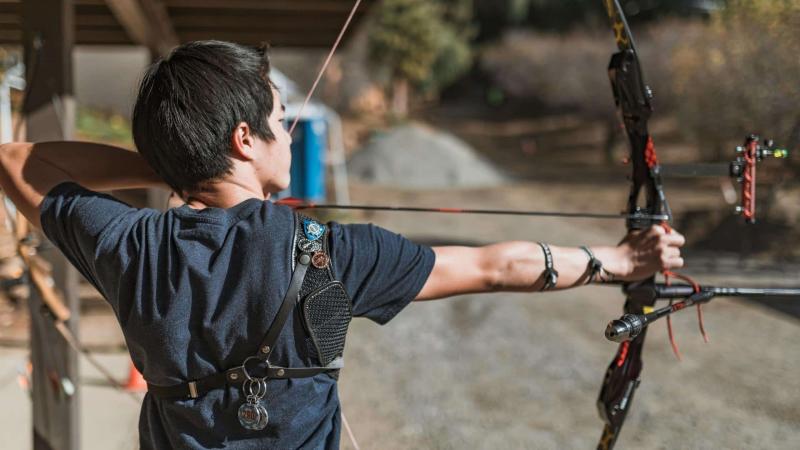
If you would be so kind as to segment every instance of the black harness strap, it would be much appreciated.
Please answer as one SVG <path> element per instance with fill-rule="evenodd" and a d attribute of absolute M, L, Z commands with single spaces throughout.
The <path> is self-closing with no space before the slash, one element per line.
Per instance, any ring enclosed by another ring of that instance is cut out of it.
<path fill-rule="evenodd" d="M 303 252 L 297 256 L 290 283 L 281 305 L 266 334 L 259 347 L 257 354 L 246 359 L 242 365 L 197 380 L 170 386 L 159 386 L 147 383 L 149 393 L 161 398 L 195 399 L 214 389 L 222 388 L 228 385 L 240 385 L 246 380 L 251 378 L 253 369 L 259 367 L 259 377 L 270 379 L 282 379 L 311 377 L 324 373 L 334 374 L 343 367 L 343 359 L 339 357 L 330 362 L 326 367 L 300 367 L 290 368 L 271 365 L 268 360 L 288 318 L 292 313 L 298 301 L 312 258 L 310 254 Z M 254 367 L 248 366 L 251 361 Z"/>
<path fill-rule="evenodd" d="M 281 306 L 259 347 L 259 358 L 265 361 L 268 359 L 281 332 L 287 319 L 294 309 L 308 268 L 312 258 L 306 253 L 302 253 L 297 259 L 297 263 L 293 272 L 289 287 L 285 295 Z"/>

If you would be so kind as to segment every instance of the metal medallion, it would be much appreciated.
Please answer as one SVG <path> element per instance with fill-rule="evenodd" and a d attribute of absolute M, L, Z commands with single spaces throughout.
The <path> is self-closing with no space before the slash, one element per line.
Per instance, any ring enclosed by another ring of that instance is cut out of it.
<path fill-rule="evenodd" d="M 305 239 L 300 239 L 297 245 L 299 249 L 303 252 L 308 253 L 313 253 L 322 250 L 322 244 L 318 241 L 311 240 Z"/>
<path fill-rule="evenodd" d="M 305 219 L 303 223 L 304 232 L 306 236 L 309 240 L 315 241 L 319 239 L 323 235 L 325 231 L 325 226 L 313 220 Z"/>
<path fill-rule="evenodd" d="M 238 418 L 240 423 L 245 429 L 257 431 L 262 430 L 268 425 L 268 414 L 266 408 L 260 404 L 261 399 L 266 395 L 267 387 L 265 378 L 250 378 L 248 375 L 248 379 L 244 381 L 242 388 L 243 392 L 246 397 L 246 403 L 240 406 L 238 413 Z"/>
<path fill-rule="evenodd" d="M 330 261 L 330 257 L 324 252 L 319 251 L 314 253 L 311 261 L 313 266 L 319 269 L 323 269 L 327 267 Z"/>
<path fill-rule="evenodd" d="M 249 402 L 241 405 L 238 411 L 238 418 L 241 425 L 245 428 L 251 430 L 258 430 L 263 428 L 258 428 L 262 420 L 261 415 L 262 417 L 260 405 L 253 404 Z"/>

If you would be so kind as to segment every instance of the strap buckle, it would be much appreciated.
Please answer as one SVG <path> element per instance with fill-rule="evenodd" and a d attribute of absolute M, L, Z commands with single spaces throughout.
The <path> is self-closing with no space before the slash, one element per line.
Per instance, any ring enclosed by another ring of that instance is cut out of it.
<path fill-rule="evenodd" d="M 240 367 L 246 380 L 251 380 L 256 377 L 252 376 L 248 370 L 247 366 L 251 361 L 255 361 L 259 364 L 263 364 L 265 369 L 266 370 L 270 370 L 271 366 L 270 362 L 258 356 L 251 356 L 246 358 Z M 254 366 L 256 367 L 252 367 L 251 371 L 256 369 L 259 366 Z"/>
<path fill-rule="evenodd" d="M 547 244 L 539 242 L 538 244 L 543 251 L 545 259 L 545 270 L 543 274 L 545 283 L 540 291 L 546 291 L 556 287 L 559 273 L 554 268 L 552 252 Z"/>
<path fill-rule="evenodd" d="M 196 381 L 189 381 L 188 384 L 189 394 L 189 398 L 194 399 L 198 398 L 197 383 Z"/>

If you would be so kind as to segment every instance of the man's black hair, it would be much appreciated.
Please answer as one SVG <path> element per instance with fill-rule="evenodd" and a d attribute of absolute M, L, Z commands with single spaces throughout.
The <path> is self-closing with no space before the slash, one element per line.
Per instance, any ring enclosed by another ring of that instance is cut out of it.
<path fill-rule="evenodd" d="M 201 182 L 217 179 L 230 172 L 232 165 L 229 155 L 232 132 L 240 122 L 246 122 L 255 136 L 270 142 L 275 138 L 267 123 L 274 102 L 269 79 L 269 61 L 266 47 L 257 49 L 222 41 L 195 41 L 176 47 L 168 57 L 153 64 L 146 72 L 141 83 L 133 113 L 133 137 L 138 150 L 152 168 L 177 192 L 199 189 Z"/>

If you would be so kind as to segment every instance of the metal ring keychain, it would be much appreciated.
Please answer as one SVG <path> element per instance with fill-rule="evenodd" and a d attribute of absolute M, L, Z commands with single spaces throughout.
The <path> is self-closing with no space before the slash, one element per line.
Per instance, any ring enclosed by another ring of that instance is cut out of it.
<path fill-rule="evenodd" d="M 246 402 L 240 406 L 237 415 L 240 423 L 244 428 L 255 431 L 262 430 L 268 425 L 268 414 L 266 408 L 260 404 L 261 399 L 265 396 L 267 391 L 266 378 L 255 378 L 251 376 L 247 370 L 246 365 L 250 360 L 258 360 L 265 363 L 269 367 L 269 361 L 261 361 L 255 357 L 248 357 L 242 365 L 242 371 L 246 379 L 242 385 L 242 390 L 243 394 L 246 398 Z"/>

